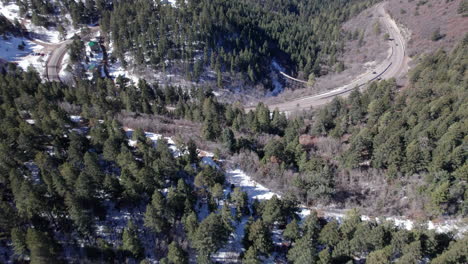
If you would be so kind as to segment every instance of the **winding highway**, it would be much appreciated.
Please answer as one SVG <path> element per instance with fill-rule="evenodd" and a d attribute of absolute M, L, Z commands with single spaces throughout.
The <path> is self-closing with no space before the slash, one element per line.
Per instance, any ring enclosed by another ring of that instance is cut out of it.
<path fill-rule="evenodd" d="M 265 103 L 271 109 L 278 108 L 281 112 L 290 113 L 307 109 L 327 103 L 337 96 L 345 96 L 355 89 L 364 87 L 370 82 L 376 79 L 388 79 L 401 76 L 407 70 L 408 59 L 406 55 L 406 43 L 402 33 L 396 23 L 385 10 L 386 1 L 377 5 L 376 14 L 386 30 L 390 37 L 389 43 L 388 56 L 379 65 L 355 78 L 354 80 L 347 84 L 324 93 L 295 99 L 281 103 Z M 71 38 L 60 43 L 55 44 L 49 43 L 51 52 L 46 62 L 45 73 L 46 78 L 50 81 L 60 81 L 59 73 L 62 67 L 62 62 L 65 55 L 68 50 L 68 45 L 73 42 Z M 99 27 L 90 28 L 90 33 L 81 38 L 86 39 L 94 33 L 99 30 Z M 253 107 L 245 107 L 246 111 L 254 109 Z M 300 79 L 296 81 L 302 82 Z"/>
<path fill-rule="evenodd" d="M 396 23 L 385 10 L 386 2 L 378 4 L 376 9 L 381 23 L 382 23 L 390 37 L 388 55 L 385 60 L 375 67 L 359 76 L 349 83 L 345 85 L 324 93 L 319 94 L 296 99 L 282 103 L 266 104 L 271 109 L 278 108 L 281 112 L 288 113 L 309 109 L 316 106 L 322 105 L 330 101 L 337 96 L 345 96 L 355 89 L 362 87 L 376 79 L 389 79 L 395 77 L 401 76 L 401 74 L 407 71 L 407 67 L 408 59 L 406 55 L 406 43 L 402 33 Z M 245 109 L 247 110 L 254 109 L 250 107 Z"/>

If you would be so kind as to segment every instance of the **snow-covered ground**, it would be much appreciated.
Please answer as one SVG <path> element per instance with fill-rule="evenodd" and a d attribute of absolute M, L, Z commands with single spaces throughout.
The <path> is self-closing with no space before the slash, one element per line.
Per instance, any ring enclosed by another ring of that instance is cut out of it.
<path fill-rule="evenodd" d="M 67 22 L 64 24 L 65 36 L 61 36 L 59 32 L 56 27 L 45 28 L 40 26 L 36 26 L 32 24 L 31 20 L 22 18 L 19 13 L 19 6 L 14 2 L 16 1 L 11 1 L 7 4 L 0 1 L 0 13 L 12 22 L 18 20 L 28 31 L 32 33 L 33 37 L 47 43 L 58 43 L 62 40 L 70 38 L 79 31 L 71 26 L 71 18 L 68 14 L 60 19 Z"/>
<path fill-rule="evenodd" d="M 176 145 L 172 138 L 168 137 L 164 137 L 160 134 L 155 133 L 151 132 L 144 132 L 145 136 L 152 141 L 154 146 L 156 146 L 157 142 L 163 138 L 165 139 L 167 143 L 169 148 L 175 157 L 178 157 L 182 155 L 181 151 L 179 149 Z M 138 141 L 131 139 L 134 131 L 133 129 L 125 127 L 124 130 L 126 134 L 129 139 L 129 144 L 131 147 L 135 147 Z"/>
<path fill-rule="evenodd" d="M 221 263 L 235 263 L 239 262 L 239 257 L 243 251 L 242 238 L 243 240 L 246 225 L 248 221 L 249 216 L 244 216 L 238 221 L 234 221 L 234 229 L 230 236 L 228 241 L 224 247 L 219 250 L 212 256 L 212 260 Z M 275 195 L 279 196 L 265 187 L 250 179 L 250 177 L 241 170 L 237 169 L 226 172 L 226 178 L 227 182 L 243 189 L 243 191 L 247 192 L 250 204 L 255 198 L 260 201 L 270 199 Z M 281 231 L 276 229 L 274 230 L 274 238 L 279 241 L 278 235 L 281 236 Z M 224 190 L 225 194 L 226 195 L 231 192 L 230 188 Z M 232 208 L 231 208 L 233 216 L 236 211 Z M 271 263 L 267 261 L 264 263 Z"/>
<path fill-rule="evenodd" d="M 212 256 L 212 260 L 221 263 L 231 263 L 236 262 L 243 251 L 243 247 L 242 242 L 244 235 L 246 225 L 248 221 L 248 217 L 243 217 L 240 221 L 235 223 L 234 230 L 231 234 L 229 239 L 225 246 L 219 250 Z"/>
<path fill-rule="evenodd" d="M 133 84 L 137 84 L 140 78 L 135 75 L 128 70 L 124 69 L 124 68 L 120 62 L 119 60 L 108 67 L 109 74 L 114 78 L 116 78 L 120 76 L 122 76 L 129 79 Z"/>
<path fill-rule="evenodd" d="M 271 199 L 276 194 L 280 199 L 281 196 L 273 192 L 267 188 L 251 179 L 246 173 L 239 169 L 235 169 L 237 170 L 232 170 L 227 172 L 226 176 L 226 180 L 231 184 L 233 184 L 237 187 L 241 187 L 243 191 L 246 191 L 251 202 L 255 199 L 259 200 L 259 201 Z"/>
<path fill-rule="evenodd" d="M 120 76 L 122 76 L 129 79 L 130 80 L 135 84 L 137 84 L 140 78 L 135 74 L 130 72 L 130 70 L 125 69 L 119 60 L 118 60 L 114 63 L 109 63 L 108 67 L 108 71 L 111 77 L 116 78 Z M 112 42 L 110 42 L 107 53 L 110 55 L 113 53 L 114 47 Z M 131 61 L 131 57 L 126 55 L 125 60 L 127 61 Z"/>
<path fill-rule="evenodd" d="M 55 26 L 47 28 L 33 25 L 31 20 L 22 18 L 19 13 L 19 6 L 13 1 L 6 3 L 0 1 L 0 13 L 12 22 L 16 20 L 25 27 L 30 34 L 30 38 L 34 38 L 34 42 L 24 37 L 15 37 L 11 36 L 0 38 L 0 58 L 9 61 L 18 63 L 19 66 L 25 70 L 30 66 L 36 67 L 36 71 L 42 74 L 44 71 L 46 62 L 51 50 L 50 45 L 58 43 L 71 37 L 80 31 L 71 27 L 71 17 L 67 15 L 61 18 L 65 29 L 65 33 L 63 37 Z M 20 49 L 18 48 L 20 44 L 24 45 L 24 49 Z"/>
<path fill-rule="evenodd" d="M 237 187 L 241 187 L 248 195 L 250 200 L 256 199 L 261 200 L 269 199 L 275 195 L 280 196 L 262 185 L 257 183 L 253 180 L 246 173 L 239 169 L 228 171 L 226 180 Z M 464 234 L 468 232 L 468 223 L 466 219 L 464 220 L 448 220 L 437 222 L 429 221 L 425 224 L 429 230 L 434 230 L 439 233 L 453 232 L 459 235 Z M 330 210 L 323 208 L 312 208 L 300 207 L 299 217 L 304 218 L 310 214 L 311 210 L 316 210 L 327 219 L 335 219 L 341 222 L 345 217 L 347 210 Z M 397 226 L 408 230 L 412 229 L 419 225 L 415 221 L 401 217 L 389 217 L 373 218 L 364 215 L 360 217 L 364 221 L 376 220 L 378 222 L 382 222 L 387 221 L 392 222 Z"/>
<path fill-rule="evenodd" d="M 167 3 L 175 7 L 176 6 L 176 2 L 178 1 L 174 0 L 164 0 L 163 2 Z"/>
<path fill-rule="evenodd" d="M 22 37 L 17 37 L 10 35 L 8 36 L 0 37 L 0 58 L 9 61 L 17 62 L 22 68 L 26 69 L 29 65 L 38 66 L 43 65 L 45 60 L 43 56 L 36 56 L 32 54 L 38 52 L 41 48 L 40 46 Z M 24 48 L 20 48 L 21 45 Z"/>
<path fill-rule="evenodd" d="M 4 4 L 1 0 L 0 3 L 0 13 L 8 19 L 12 21 L 19 18 L 19 9 L 18 5 L 12 3 L 10 4 Z"/>
<path fill-rule="evenodd" d="M 77 115 L 70 115 L 70 120 L 75 123 L 78 123 L 82 122 L 82 117 Z"/>
<path fill-rule="evenodd" d="M 64 55 L 62 62 L 62 66 L 63 65 L 59 73 L 60 80 L 64 81 L 70 79 L 72 76 L 70 72 L 68 71 L 67 70 L 67 66 L 70 62 L 70 56 L 68 52 Z"/>

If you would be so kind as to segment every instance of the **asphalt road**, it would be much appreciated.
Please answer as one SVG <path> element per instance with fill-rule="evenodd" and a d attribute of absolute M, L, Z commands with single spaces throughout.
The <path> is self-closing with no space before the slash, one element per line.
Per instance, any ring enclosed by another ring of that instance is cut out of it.
<path fill-rule="evenodd" d="M 388 79 L 399 76 L 407 70 L 406 44 L 401 32 L 396 23 L 385 10 L 384 8 L 387 3 L 380 3 L 377 8 L 377 14 L 380 18 L 381 22 L 390 36 L 389 45 L 389 54 L 384 61 L 372 69 L 357 77 L 352 81 L 345 85 L 321 94 L 299 98 L 283 103 L 267 104 L 270 109 L 278 108 L 282 112 L 289 113 L 309 109 L 316 106 L 322 105 L 330 101 L 337 96 L 346 96 L 352 91 L 357 88 L 365 87 L 370 82 L 376 79 Z M 245 109 L 247 110 L 253 109 L 249 107 Z"/>
<path fill-rule="evenodd" d="M 73 42 L 71 41 L 73 40 L 66 40 L 55 47 L 48 58 L 47 62 L 46 63 L 46 76 L 49 81 L 56 81 L 60 82 L 60 79 L 59 74 L 61 69 L 62 63 L 63 58 L 68 50 L 68 45 Z"/>
<path fill-rule="evenodd" d="M 46 76 L 49 81 L 56 81 L 61 82 L 59 75 L 60 71 L 62 67 L 62 62 L 64 57 L 68 50 L 68 45 L 72 43 L 73 39 L 69 39 L 57 44 L 56 44 L 47 60 L 46 65 Z M 91 35 L 99 30 L 99 27 L 90 28 L 90 33 L 84 36 L 81 36 L 83 40 L 88 40 Z"/>

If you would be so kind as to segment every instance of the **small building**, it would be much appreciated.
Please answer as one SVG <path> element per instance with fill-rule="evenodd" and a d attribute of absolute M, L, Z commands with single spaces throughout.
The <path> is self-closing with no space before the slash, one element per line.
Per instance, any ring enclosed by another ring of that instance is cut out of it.
<path fill-rule="evenodd" d="M 90 47 L 93 52 L 100 52 L 100 47 L 98 43 L 94 41 L 90 41 L 89 43 L 88 41 L 88 46 Z"/>

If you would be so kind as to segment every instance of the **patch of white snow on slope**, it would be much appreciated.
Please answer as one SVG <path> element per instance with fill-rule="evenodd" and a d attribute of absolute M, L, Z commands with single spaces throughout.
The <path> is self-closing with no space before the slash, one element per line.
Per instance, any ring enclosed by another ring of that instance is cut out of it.
<path fill-rule="evenodd" d="M 205 156 L 201 158 L 203 159 L 201 160 L 202 164 L 210 166 L 213 168 L 215 168 L 219 169 L 219 167 L 214 160 L 210 157 Z"/>
<path fill-rule="evenodd" d="M 44 68 L 45 62 L 45 58 L 37 53 L 41 48 L 41 47 L 30 41 L 26 39 L 21 37 L 8 36 L 0 37 L 0 58 L 9 61 L 19 63 L 17 64 L 25 70 L 30 66 L 33 66 L 39 73 Z M 22 50 L 19 46 L 23 46 Z"/>
<path fill-rule="evenodd" d="M 166 0 L 166 2 L 167 2 L 173 6 L 175 7 L 176 5 L 176 0 Z"/>
<path fill-rule="evenodd" d="M 267 200 L 271 199 L 275 195 L 280 198 L 281 196 L 271 191 L 267 188 L 260 184 L 252 180 L 246 173 L 239 169 L 235 169 L 237 170 L 232 170 L 227 172 L 227 179 L 230 183 L 235 185 L 236 187 L 240 187 L 243 191 L 247 192 L 249 199 L 252 200 L 256 199 L 261 200 Z"/>
<path fill-rule="evenodd" d="M 167 143 L 169 148 L 174 156 L 174 157 L 178 157 L 182 155 L 182 153 L 176 145 L 173 139 L 169 137 L 164 137 L 160 134 L 155 133 L 151 132 L 144 132 L 145 136 L 152 141 L 153 145 L 156 146 L 157 142 L 163 138 L 165 139 Z M 132 137 L 134 130 L 130 128 L 125 127 L 124 130 L 126 133 L 127 138 L 129 138 L 129 143 L 128 141 L 129 146 L 134 147 L 137 145 L 137 141 L 132 139 Z"/>
<path fill-rule="evenodd" d="M 242 252 L 244 251 L 242 243 L 243 237 L 244 237 L 245 227 L 248 221 L 248 217 L 244 217 L 238 222 L 236 222 L 234 229 L 230 236 L 229 240 L 225 246 L 219 250 L 213 255 L 212 260 L 222 263 L 235 263 L 239 258 Z"/>
<path fill-rule="evenodd" d="M 242 189 L 247 192 L 250 200 L 256 199 L 261 200 L 267 200 L 276 195 L 281 198 L 281 196 L 273 192 L 267 188 L 251 179 L 246 173 L 239 169 L 227 171 L 227 181 Z M 436 223 L 429 221 L 425 224 L 429 230 L 434 230 L 439 233 L 454 232 L 460 236 L 468 232 L 468 220 L 464 219 L 459 220 L 447 220 Z M 346 215 L 347 210 L 337 210 L 321 208 L 308 208 L 300 205 L 299 211 L 299 215 L 302 219 L 309 215 L 312 210 L 316 210 L 327 220 L 335 219 L 339 222 L 342 222 Z M 413 220 L 408 219 L 401 217 L 387 217 L 373 218 L 362 214 L 361 220 L 366 221 L 370 221 L 374 219 L 379 223 L 386 221 L 393 222 L 395 226 L 409 230 L 413 229 L 416 225 Z"/>
<path fill-rule="evenodd" d="M 67 67 L 70 63 L 70 56 L 68 52 L 64 55 L 62 62 L 63 67 L 60 70 L 59 74 L 60 80 L 61 80 L 66 83 L 73 78 L 71 72 L 68 71 L 68 67 Z"/>
<path fill-rule="evenodd" d="M 110 76 L 114 78 L 116 78 L 120 76 L 127 78 L 134 84 L 138 83 L 140 78 L 135 75 L 135 74 L 130 72 L 130 70 L 125 69 L 119 59 L 113 63 L 109 63 L 107 68 Z M 110 42 L 108 50 L 108 55 L 112 55 L 114 50 L 114 46 L 112 42 Z M 127 61 L 131 61 L 131 57 L 129 56 L 125 56 L 125 60 Z"/>
<path fill-rule="evenodd" d="M 70 120 L 75 123 L 78 123 L 82 122 L 82 117 L 77 115 L 70 115 Z"/>
<path fill-rule="evenodd" d="M 11 21 L 12 21 L 15 19 L 19 18 L 19 9 L 18 5 L 14 4 L 4 4 L 4 3 L 0 1 L 0 14 L 1 14 Z"/>

